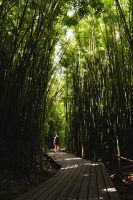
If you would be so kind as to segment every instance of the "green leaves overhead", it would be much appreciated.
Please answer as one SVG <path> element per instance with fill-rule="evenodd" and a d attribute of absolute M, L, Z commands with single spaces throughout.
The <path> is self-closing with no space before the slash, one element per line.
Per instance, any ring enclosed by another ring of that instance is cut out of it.
<path fill-rule="evenodd" d="M 62 20 L 70 7 L 71 1 L 66 2 L 62 0 L 60 1 L 55 0 L 51 1 L 47 0 L 44 1 L 40 0 L 18 0 L 14 1 L 1 1 L 0 8 L 0 65 L 0 86 L 1 84 L 0 97 L 2 100 L 0 104 L 0 126 L 1 132 L 0 137 L 0 141 L 4 141 L 8 147 L 3 153 L 3 157 L 2 166 L 12 168 L 18 172 L 31 169 L 36 170 L 38 159 L 38 155 L 42 153 L 45 145 L 44 140 L 45 133 L 43 133 L 44 125 L 47 115 L 47 109 L 51 101 L 48 97 L 50 92 L 49 87 L 49 82 L 55 71 L 53 64 L 54 56 L 54 47 L 62 33 L 61 28 L 62 24 Z M 3 159 L 8 157 L 12 160 L 11 165 L 7 164 L 5 159 Z M 44 129 L 48 132 L 48 128 Z M 20 157 L 22 158 L 20 163 Z"/>
<path fill-rule="evenodd" d="M 8 158 L 12 160 L 10 168 L 20 170 L 20 165 L 22 171 L 29 169 L 36 169 L 39 155 L 46 144 L 44 138 L 53 132 L 55 124 L 56 130 L 66 134 L 70 150 L 82 156 L 93 159 L 95 155 L 100 157 L 104 151 L 99 156 L 99 149 L 107 146 L 111 153 L 117 153 L 118 145 L 116 149 L 116 138 L 118 138 L 121 150 L 126 152 L 127 142 L 125 133 L 133 124 L 132 107 L 133 97 L 132 84 L 133 64 L 132 60 L 133 50 L 132 44 L 133 38 L 133 18 L 132 14 L 133 6 L 131 1 L 89 0 L 71 0 L 67 1 L 63 0 L 19 0 L 13 1 L 0 1 L 0 100 L 0 140 L 10 147 L 3 152 L 3 158 Z M 60 53 L 58 55 L 59 63 L 54 63 L 56 52 L 55 48 L 56 44 L 60 44 Z M 66 38 L 69 26 L 73 29 L 70 31 L 73 37 Z M 3 159 L 2 167 L 8 166 L 6 159 Z M 66 119 L 66 123 L 64 123 L 64 116 L 63 112 L 64 106 L 66 111 L 65 115 Z M 61 93 L 61 99 L 57 96 Z M 106 142 L 106 137 L 110 138 Z M 18 159 L 21 158 L 21 164 Z"/>
<path fill-rule="evenodd" d="M 111 1 L 105 0 L 93 1 L 76 1 L 73 16 L 71 16 L 70 21 L 74 20 L 73 26 L 74 36 L 69 42 L 69 47 L 66 49 L 62 64 L 67 67 L 66 74 L 66 89 L 67 101 L 66 110 L 67 132 L 69 140 L 69 146 L 70 150 L 78 155 L 86 157 L 90 159 L 95 159 L 106 154 L 102 149 L 103 148 L 108 147 L 107 154 L 110 153 L 113 160 L 114 152 L 123 154 L 129 151 L 130 157 L 132 152 L 128 148 L 128 143 L 126 139 L 130 134 L 128 131 L 133 124 L 132 107 L 127 112 L 128 105 L 131 105 L 133 95 L 132 92 L 133 69 L 132 54 L 132 38 L 133 32 L 131 27 L 133 23 L 132 10 L 133 6 L 131 2 L 127 5 L 127 1 Z M 99 153 L 101 149 L 101 156 Z"/>
<path fill-rule="evenodd" d="M 67 16 L 64 20 L 64 25 L 68 26 L 71 27 L 69 26 L 74 26 L 78 25 L 78 19 L 75 17 L 71 17 Z"/>

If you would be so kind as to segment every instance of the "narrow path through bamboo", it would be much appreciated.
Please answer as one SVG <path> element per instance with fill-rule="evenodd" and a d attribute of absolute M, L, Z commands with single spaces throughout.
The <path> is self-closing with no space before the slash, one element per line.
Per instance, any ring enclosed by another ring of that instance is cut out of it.
<path fill-rule="evenodd" d="M 62 166 L 60 170 L 52 177 L 47 181 L 43 183 L 39 186 L 31 191 L 30 191 L 21 197 L 16 200 L 119 200 L 119 197 L 117 192 L 113 185 L 109 176 L 103 163 L 99 162 L 94 162 L 87 160 L 83 159 L 72 154 L 69 154 L 64 152 L 60 152 L 56 153 L 50 152 L 49 155 L 53 159 L 59 164 Z"/>

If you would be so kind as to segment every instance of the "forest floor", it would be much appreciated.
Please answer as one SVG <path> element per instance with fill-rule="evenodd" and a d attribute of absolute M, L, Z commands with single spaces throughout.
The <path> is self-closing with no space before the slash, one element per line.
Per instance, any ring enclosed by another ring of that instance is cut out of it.
<path fill-rule="evenodd" d="M 45 181 L 46 181 L 56 173 L 60 168 L 60 166 L 49 157 L 45 154 L 43 156 L 42 163 L 42 167 L 35 173 L 27 174 L 29 175 L 19 178 L 15 178 L 10 171 L 5 170 L 4 172 L 0 173 L 0 200 L 14 200 L 30 190 L 34 188 Z"/>
<path fill-rule="evenodd" d="M 34 188 L 43 182 L 47 180 L 57 172 L 60 168 L 60 166 L 47 156 L 43 155 L 43 162 L 42 169 L 37 172 L 36 174 L 34 173 L 29 174 L 29 175 L 22 178 L 17 179 L 13 177 L 13 175 L 8 171 L 3 172 L 5 173 L 0 174 L 0 199 L 3 200 L 14 200 L 25 193 Z M 120 200 L 133 200 L 133 166 L 127 166 L 120 174 L 118 170 L 111 168 L 107 168 L 109 174 L 120 196 Z"/>
<path fill-rule="evenodd" d="M 129 165 L 124 167 L 123 167 L 120 172 L 118 169 L 110 168 L 112 169 L 107 168 L 107 170 L 116 189 L 120 197 L 120 200 L 133 200 L 133 165 Z"/>

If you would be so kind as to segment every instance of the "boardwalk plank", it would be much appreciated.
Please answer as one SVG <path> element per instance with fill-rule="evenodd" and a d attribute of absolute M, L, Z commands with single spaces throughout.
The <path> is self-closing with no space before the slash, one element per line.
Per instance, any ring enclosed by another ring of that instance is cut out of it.
<path fill-rule="evenodd" d="M 52 177 L 47 181 L 41 184 L 41 185 L 27 193 L 21 197 L 15 200 L 98 200 L 102 199 L 107 200 L 119 200 L 119 197 L 112 183 L 103 163 L 99 162 L 93 162 L 74 156 L 76 155 L 59 152 L 61 153 L 49 153 L 49 156 L 60 165 L 62 166 L 60 170 Z"/>
<path fill-rule="evenodd" d="M 109 176 L 105 167 L 103 163 L 101 163 L 100 167 L 101 165 L 101 171 L 103 175 L 103 178 L 105 182 L 107 189 L 108 194 L 110 199 L 112 200 L 116 200 L 120 199 L 116 190 Z"/>
<path fill-rule="evenodd" d="M 47 186 L 46 187 L 45 192 L 43 192 L 43 193 L 37 200 L 47 199 L 46 200 L 52 199 L 56 199 L 56 196 L 58 196 L 65 186 L 65 184 L 67 184 L 71 179 L 71 177 L 73 173 L 73 168 L 71 168 L 71 167 L 73 163 L 69 163 L 71 164 L 67 165 L 67 170 L 63 169 L 60 170 L 60 175 L 58 172 L 58 178 L 55 180 L 53 176 L 51 180 L 51 185 Z M 52 183 L 54 180 L 54 184 Z"/>
<path fill-rule="evenodd" d="M 95 171 L 96 165 L 95 163 L 92 163 L 91 167 L 90 178 L 89 194 L 88 200 L 89 199 L 94 200 L 98 199 L 97 183 L 96 174 L 96 169 Z"/>
<path fill-rule="evenodd" d="M 80 190 L 82 182 L 82 174 L 84 173 L 85 169 L 84 165 L 83 164 L 80 166 L 80 170 L 81 169 L 79 174 L 76 180 L 75 181 L 75 185 L 74 183 L 72 188 L 71 186 L 71 190 L 68 195 L 67 200 L 73 199 L 77 199 L 80 192 Z"/>
<path fill-rule="evenodd" d="M 84 166 L 85 171 L 83 171 L 82 176 L 82 181 L 79 195 L 78 196 L 78 200 L 84 200 L 82 199 L 87 200 L 88 196 L 89 186 L 90 182 L 90 178 L 91 166 L 91 162 L 86 162 L 83 164 Z"/>
<path fill-rule="evenodd" d="M 74 171 L 73 176 L 70 181 L 65 187 L 63 191 L 62 191 L 60 195 L 59 193 L 58 200 L 68 199 L 68 195 L 70 194 L 72 189 L 73 189 L 74 185 L 77 184 L 78 178 L 79 177 L 82 170 L 82 165 L 75 165 L 75 167 Z"/>
<path fill-rule="evenodd" d="M 100 163 L 96 166 L 96 170 L 97 182 L 98 195 L 99 199 L 101 199 L 108 200 L 109 198 L 106 187 L 106 184 L 103 178 L 103 174 L 101 172 L 101 163 Z"/>

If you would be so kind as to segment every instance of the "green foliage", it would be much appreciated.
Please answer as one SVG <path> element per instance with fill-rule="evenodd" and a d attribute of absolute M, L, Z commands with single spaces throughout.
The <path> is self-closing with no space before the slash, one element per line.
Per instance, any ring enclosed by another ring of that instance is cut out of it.
<path fill-rule="evenodd" d="M 74 19 L 78 19 L 78 26 L 73 26 L 74 36 L 70 41 L 68 47 L 65 51 L 65 55 L 63 56 L 62 65 L 66 67 L 66 123 L 66 129 L 68 140 L 68 146 L 71 151 L 81 156 L 84 156 L 90 159 L 94 159 L 95 155 L 106 160 L 109 153 L 112 160 L 115 153 L 120 155 L 120 153 L 128 155 L 128 144 L 125 133 L 132 124 L 133 122 L 131 106 L 127 112 L 128 105 L 131 105 L 132 99 L 132 60 L 131 33 L 129 33 L 129 27 L 131 27 L 132 16 L 128 21 L 128 16 L 131 16 L 131 7 L 123 1 L 115 1 L 115 3 L 110 1 L 76 1 L 75 8 Z M 126 12 L 130 10 L 129 15 Z M 108 150 L 104 149 L 108 146 Z"/>
<path fill-rule="evenodd" d="M 54 58 L 54 48 L 62 32 L 60 27 L 62 26 L 62 20 L 71 6 L 71 1 L 64 3 L 64 1 L 49 1 L 33 0 L 31 1 L 28 0 L 24 1 L 2 1 L 0 5 L 0 36 L 1 34 L 0 43 L 0 83 L 1 87 L 0 94 L 1 101 L 0 106 L 0 130 L 1 128 L 0 140 L 7 144 L 7 149 L 5 150 L 1 147 L 1 151 L 3 154 L 2 167 L 9 168 L 12 170 L 16 170 L 16 173 L 23 172 L 27 170 L 36 170 L 37 163 L 41 161 L 40 155 L 46 145 L 45 138 L 45 134 L 48 135 L 50 131 L 50 125 L 46 119 L 53 103 L 49 93 L 50 81 L 55 69 L 52 63 Z M 57 131 L 62 131 L 62 117 L 54 113 L 52 123 L 57 127 Z"/>
<path fill-rule="evenodd" d="M 64 83 L 63 76 L 58 74 L 58 71 L 56 76 L 53 78 L 51 87 L 49 93 L 47 101 L 48 103 L 48 113 L 44 126 L 44 133 L 46 141 L 46 143 L 49 148 L 53 147 L 53 139 L 56 134 L 58 134 L 60 137 L 60 147 L 62 147 L 65 145 L 64 142 L 65 121 L 64 114 L 64 99 L 63 101 L 64 95 L 64 91 L 63 87 Z"/>
<path fill-rule="evenodd" d="M 133 8 L 131 2 L 123 1 L 96 0 L 84 1 L 60 1 L 24 0 L 22 1 L 0 1 L 0 89 L 0 130 L 1 128 L 0 140 L 3 145 L 0 145 L 3 160 L 1 166 L 23 171 L 31 169 L 36 170 L 37 164 L 44 147 L 52 145 L 52 139 L 55 133 L 59 134 L 61 138 L 61 146 L 68 144 L 69 149 L 78 155 L 93 159 L 95 154 L 99 158 L 104 153 L 103 149 L 107 146 L 112 155 L 115 153 L 127 153 L 128 140 L 125 132 L 133 126 L 132 105 L 133 100 L 132 87 L 133 74 L 132 67 L 133 63 L 132 58 L 133 53 L 132 40 L 133 31 L 132 27 L 133 21 L 132 12 Z M 56 53 L 56 44 L 60 44 L 60 53 L 58 53 L 60 60 L 58 64 L 53 64 Z M 69 27 L 71 27 L 74 33 L 70 40 L 66 40 L 66 34 Z M 70 16 L 67 11 L 72 11 Z"/>
<path fill-rule="evenodd" d="M 73 26 L 78 25 L 78 19 L 73 17 L 69 17 L 67 16 L 64 21 L 64 24 L 67 26 Z"/>

